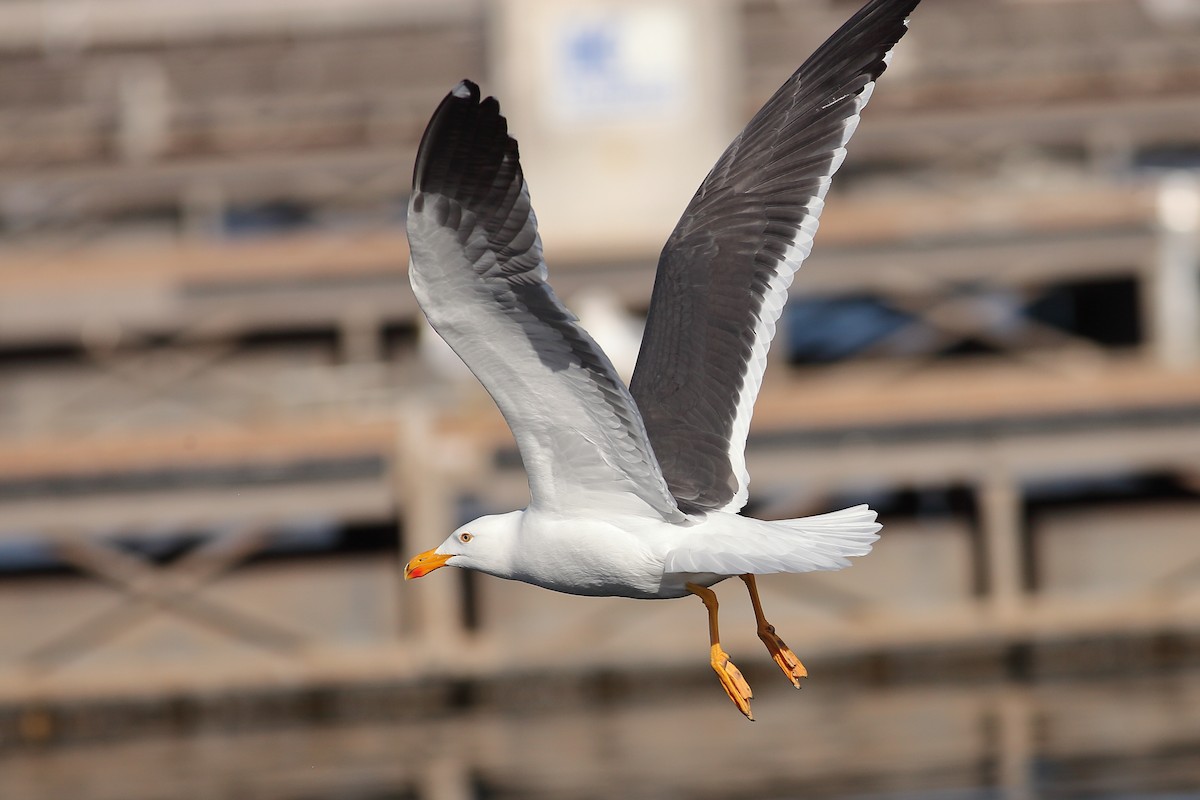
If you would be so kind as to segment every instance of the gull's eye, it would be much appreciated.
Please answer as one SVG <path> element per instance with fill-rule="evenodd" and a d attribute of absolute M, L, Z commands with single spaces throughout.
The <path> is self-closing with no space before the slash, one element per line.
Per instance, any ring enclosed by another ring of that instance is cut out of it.
<path fill-rule="evenodd" d="M 464 532 L 459 535 L 459 540 L 463 543 L 469 543 L 473 538 L 473 534 L 466 532 Z"/>

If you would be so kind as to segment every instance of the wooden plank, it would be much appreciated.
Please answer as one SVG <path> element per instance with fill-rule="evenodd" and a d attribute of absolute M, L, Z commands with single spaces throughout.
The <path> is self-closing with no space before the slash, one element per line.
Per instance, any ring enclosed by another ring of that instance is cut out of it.
<path fill-rule="evenodd" d="M 121 247 L 54 248 L 0 251 L 0 291 L 9 296 L 19 293 L 84 293 L 98 289 L 109 290 L 143 285 L 168 286 L 178 289 L 193 285 L 241 283 L 252 285 L 267 281 L 298 281 L 344 277 L 356 278 L 401 270 L 408 264 L 407 240 L 402 231 L 379 230 L 353 234 L 301 234 L 240 241 L 202 241 L 176 240 L 164 245 L 133 244 Z"/>
<path fill-rule="evenodd" d="M 294 420 L 261 425 L 192 427 L 186 429 L 106 435 L 80 439 L 67 437 L 0 442 L 0 479 L 45 475 L 91 474 L 183 466 L 199 467 L 240 462 L 277 462 L 318 457 L 326 458 L 373 453 L 389 453 L 393 445 L 396 427 L 390 417 L 359 417 L 349 422 L 339 418 Z"/>
<path fill-rule="evenodd" d="M 852 368 L 818 376 L 779 370 L 768 374 L 757 405 L 752 436 L 767 436 L 797 430 L 813 430 L 1004 418 L 1025 419 L 1082 412 L 1167 409 L 1200 404 L 1200 373 L 1172 373 L 1133 360 L 1067 364 L 1062 374 L 1045 373 L 1014 365 L 933 365 L 920 369 L 919 379 L 877 368 Z M 376 454 L 389 458 L 397 435 L 397 417 L 386 413 L 360 411 L 345 416 L 333 411 L 312 417 L 298 415 L 266 424 L 234 425 L 199 425 L 182 430 L 167 430 L 74 437 L 0 440 L 0 478 L 130 471 L 154 468 L 266 462 Z M 439 436 L 459 439 L 486 450 L 511 446 L 511 436 L 497 410 L 471 385 L 467 401 L 458 411 L 449 410 L 437 419 Z"/>
<path fill-rule="evenodd" d="M 0 18 L 0 48 L 18 50 L 49 45 L 66 36 L 91 46 L 154 44 L 231 36 L 328 34 L 332 30 L 375 30 L 382 26 L 475 18 L 479 12 L 478 0 L 445 0 L 436 4 L 406 0 L 339 0 L 337 13 L 330 13 L 328 5 L 318 0 L 276 0 L 248 5 L 237 0 L 215 0 L 202 6 L 162 4 L 152 0 L 82 0 L 70 10 L 70 34 L 63 34 L 63 20 L 47 15 L 44 3 L 33 0 L 17 0 L 4 4 Z"/>
<path fill-rule="evenodd" d="M 101 288 L 122 288 L 145 284 L 177 287 L 212 284 L 234 287 L 240 283 L 346 278 L 394 273 L 408 265 L 407 242 L 402 230 L 377 230 L 352 234 L 291 234 L 250 241 L 172 241 L 164 245 L 33 248 L 0 250 L 0 292 L 9 297 L 24 292 L 86 292 Z M 862 192 L 832 197 L 822 219 L 819 243 L 822 253 L 830 254 L 843 247 L 858 251 L 871 246 L 911 246 L 912 242 L 933 243 L 941 240 L 1060 234 L 1075 231 L 1101 232 L 1115 228 L 1150 227 L 1155 219 L 1155 197 L 1150 188 L 1088 183 L 1041 190 L 997 189 L 982 194 L 966 186 L 947 185 L 933 190 Z M 555 276 L 577 271 L 592 273 L 597 281 L 604 277 L 595 265 L 598 254 L 570 249 L 569 244 L 553 253 Z M 654 252 L 607 253 L 601 260 L 608 264 L 642 259 L 644 269 L 653 268 Z"/>
<path fill-rule="evenodd" d="M 0 671 L 0 703 L 21 703 L 32 697 L 79 700 L 90 697 L 147 696 L 176 691 L 234 691 L 282 684 L 311 685 L 463 678 L 481 679 L 520 674 L 568 673 L 579 670 L 680 668 L 695 664 L 705 653 L 702 612 L 683 603 L 647 605 L 624 600 L 627 613 L 605 622 L 605 626 L 652 629 L 655 634 L 638 637 L 638 647 L 631 647 L 628 635 L 597 637 L 577 647 L 530 647 L 527 639 L 483 633 L 450 651 L 440 647 L 425 650 L 418 639 L 307 648 L 292 659 L 239 659 L 202 663 L 175 662 L 158 664 L 152 669 L 131 671 L 127 663 L 41 676 L 9 669 Z M 1195 635 L 1200 632 L 1200 595 L 1194 592 L 1168 595 L 1130 593 L 1114 597 L 1040 597 L 1028 603 L 1024 614 L 997 617 L 985 603 L 972 602 L 916 613 L 910 609 L 889 613 L 886 606 L 844 617 L 805 617 L 788 636 L 790 644 L 813 660 L 925 648 L 1000 646 L 1013 643 L 1048 642 L 1079 637 L 1135 635 L 1150 630 L 1163 634 Z M 760 647 L 752 623 L 723 628 L 723 641 L 731 652 L 754 652 Z M 596 608 L 621 603 L 620 599 L 577 598 Z M 544 603 L 572 600 L 542 592 Z"/>
<path fill-rule="evenodd" d="M 39 532 L 77 528 L 83 520 L 89 530 L 119 532 L 177 540 L 181 533 L 221 529 L 233 522 L 249 520 L 283 528 L 303 523 L 335 521 L 350 525 L 358 523 L 374 524 L 395 518 L 397 501 L 384 476 L 337 481 L 307 481 L 232 489 L 186 487 L 176 490 L 107 493 L 81 496 L 6 500 L 0 507 L 1 532 L 25 542 Z"/>
<path fill-rule="evenodd" d="M 1114 411 L 1124 408 L 1155 409 L 1200 403 L 1200 372 L 1171 373 L 1135 358 L 1115 359 L 1063 358 L 1057 371 L 1043 371 L 1011 364 L 919 364 L 899 362 L 892 365 L 856 365 L 819 374 L 796 370 L 767 372 L 755 411 L 753 433 L 768 433 L 801 426 L 808 428 L 907 424 L 934 421 L 959 421 L 984 418 L 1023 418 L 1086 411 Z"/>

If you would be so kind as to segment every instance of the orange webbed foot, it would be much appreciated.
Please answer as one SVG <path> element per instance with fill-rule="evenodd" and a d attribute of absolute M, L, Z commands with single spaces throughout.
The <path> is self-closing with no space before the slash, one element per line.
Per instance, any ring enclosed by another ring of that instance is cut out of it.
<path fill-rule="evenodd" d="M 807 670 L 795 654 L 775 632 L 774 626 L 767 625 L 758 629 L 758 636 L 766 646 L 774 661 L 796 689 L 800 687 L 800 679 L 808 676 Z"/>
<path fill-rule="evenodd" d="M 753 722 L 754 719 L 749 702 L 754 694 L 739 670 L 730 660 L 728 655 L 718 646 L 712 646 L 710 661 L 726 693 L 744 715 Z"/>

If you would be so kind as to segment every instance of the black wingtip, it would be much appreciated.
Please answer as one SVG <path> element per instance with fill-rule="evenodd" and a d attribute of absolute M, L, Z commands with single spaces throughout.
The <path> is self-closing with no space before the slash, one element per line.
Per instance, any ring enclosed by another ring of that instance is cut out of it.
<path fill-rule="evenodd" d="M 879 57 L 890 51 L 907 32 L 909 18 L 921 0 L 870 0 L 814 53 L 810 61 L 819 60 L 826 51 L 851 48 L 867 54 L 877 50 Z M 886 62 L 882 58 L 869 66 L 867 73 L 876 80 L 886 68 Z"/>
<path fill-rule="evenodd" d="M 869 0 L 817 49 L 768 100 L 747 126 L 743 135 L 766 126 L 774 126 L 784 117 L 799 120 L 812 118 L 796 112 L 796 103 L 806 104 L 810 114 L 816 109 L 832 108 L 838 100 L 845 100 L 862 92 L 868 83 L 876 81 L 887 69 L 891 52 L 908 31 L 908 20 L 921 0 Z"/>
<path fill-rule="evenodd" d="M 414 166 L 413 183 L 414 192 L 420 190 L 425 182 L 423 179 L 431 163 L 435 162 L 435 157 L 449 128 L 455 124 L 456 118 L 462 117 L 469 108 L 479 104 L 480 90 L 478 85 L 468 79 L 463 79 L 446 95 L 433 114 L 422 136 Z"/>
<path fill-rule="evenodd" d="M 464 78 L 447 94 L 434 113 L 422 137 L 414 167 L 413 192 L 434 192 L 454 197 L 468 207 L 478 202 L 484 202 L 499 184 L 506 184 L 519 174 L 517 143 L 508 135 L 507 122 L 500 112 L 499 103 L 491 96 L 481 99 L 480 86 Z"/>

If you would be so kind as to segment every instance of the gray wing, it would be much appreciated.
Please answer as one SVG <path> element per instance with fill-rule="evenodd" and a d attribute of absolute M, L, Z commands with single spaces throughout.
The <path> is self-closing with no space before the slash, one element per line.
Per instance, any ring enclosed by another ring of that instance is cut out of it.
<path fill-rule="evenodd" d="M 541 244 L 515 142 L 494 98 L 481 99 L 477 85 L 464 80 L 446 97 L 431 119 L 418 151 L 407 225 L 411 251 L 410 278 L 417 300 L 434 328 L 464 361 L 495 400 L 513 432 L 529 478 L 532 506 L 576 513 L 590 508 L 608 510 L 622 506 L 676 520 L 683 518 L 663 479 L 636 406 L 606 356 L 557 299 L 547 283 Z"/>
<path fill-rule="evenodd" d="M 670 489 L 684 512 L 740 509 L 746 502 L 748 487 L 744 450 L 750 419 L 766 363 L 767 353 L 795 271 L 809 254 L 831 178 L 844 160 L 846 146 L 895 44 L 907 30 L 907 17 L 920 0 L 872 0 L 820 47 L 769 100 L 723 154 L 696 193 L 661 253 L 642 347 L 630 386 Z"/>

